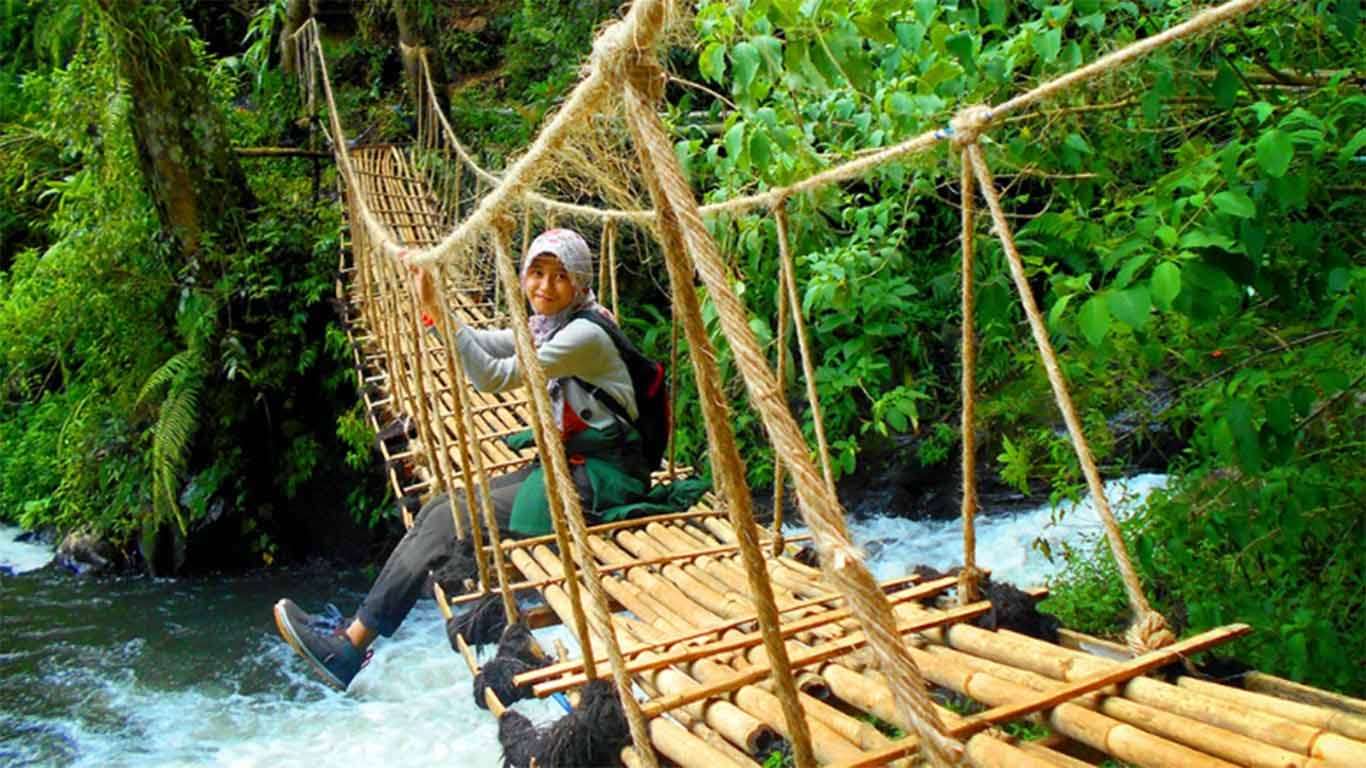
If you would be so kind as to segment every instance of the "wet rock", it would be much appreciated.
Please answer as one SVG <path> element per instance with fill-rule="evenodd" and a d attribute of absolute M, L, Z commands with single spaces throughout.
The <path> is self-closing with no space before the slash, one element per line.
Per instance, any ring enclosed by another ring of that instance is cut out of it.
<path fill-rule="evenodd" d="M 77 575 L 95 575 L 109 573 L 122 568 L 124 561 L 120 551 L 112 544 L 88 531 L 81 530 L 69 533 L 63 539 L 58 547 L 55 560 L 60 566 Z"/>

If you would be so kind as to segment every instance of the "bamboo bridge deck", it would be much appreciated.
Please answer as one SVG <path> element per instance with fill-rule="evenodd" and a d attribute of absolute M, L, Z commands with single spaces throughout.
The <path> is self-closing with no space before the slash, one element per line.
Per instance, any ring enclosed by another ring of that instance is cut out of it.
<path fill-rule="evenodd" d="M 1064 630 L 1057 644 L 1002 629 L 986 630 L 970 623 L 992 608 L 986 601 L 964 605 L 943 598 L 958 580 L 905 578 L 881 584 L 916 663 L 936 689 L 937 711 L 954 736 L 968 741 L 968 755 L 976 765 L 1085 766 L 1127 764 L 1146 766 L 1366 766 L 1366 703 L 1252 672 L 1237 688 L 1171 672 L 1172 663 L 1249 632 L 1243 624 L 1220 628 L 1135 658 L 1123 647 Z M 787 732 L 786 720 L 774 689 L 743 567 L 738 563 L 736 533 L 725 518 L 705 503 L 687 513 L 590 528 L 595 567 L 618 612 L 612 616 L 632 678 L 643 694 L 650 738 L 659 754 L 678 766 L 756 766 Z M 398 496 L 426 496 L 459 471 L 453 392 L 444 349 L 421 333 L 398 333 L 386 326 L 410 315 L 403 274 L 396 268 L 356 267 L 344 245 L 339 287 L 370 424 L 385 436 L 380 445 L 394 492 Z M 816 759 L 821 765 L 870 766 L 913 760 L 916 739 L 894 705 L 889 680 L 870 661 L 861 627 L 820 571 L 793 558 L 796 542 L 790 541 L 766 562 Z M 461 212 L 444 208 L 411 169 L 409 153 L 388 145 L 353 149 L 351 155 L 370 209 L 406 242 L 420 246 L 438 239 Z M 502 543 L 518 587 L 537 593 L 544 606 L 529 617 L 536 624 L 575 622 L 558 555 L 551 536 Z M 534 451 L 513 452 L 500 439 L 530 424 L 525 397 L 466 392 L 478 435 L 471 440 L 489 473 L 507 472 L 532 460 Z M 583 660 L 562 649 L 558 662 L 517 678 L 538 696 L 574 691 L 586 682 Z M 472 275 L 447 296 L 466 323 L 496 323 L 493 284 Z M 998 726 L 1026 719 L 1044 725 L 1047 736 L 1027 741 Z M 406 426 L 420 411 L 438 435 L 425 445 Z M 605 666 L 604 650 L 596 642 L 589 652 Z M 627 748 L 622 760 L 635 765 L 640 758 Z"/>

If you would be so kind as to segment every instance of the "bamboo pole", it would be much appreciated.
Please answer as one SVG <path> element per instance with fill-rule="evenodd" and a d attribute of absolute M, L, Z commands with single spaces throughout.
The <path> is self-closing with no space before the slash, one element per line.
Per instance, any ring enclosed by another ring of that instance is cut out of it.
<path fill-rule="evenodd" d="M 1264 694 L 1230 687 L 1189 677 L 1182 677 L 1177 680 L 1177 685 L 1212 697 L 1222 699 L 1246 708 L 1272 714 L 1304 724 L 1329 730 L 1359 741 L 1366 740 L 1366 717 L 1345 712 L 1331 710 L 1299 702 L 1289 701 Z"/>
<path fill-rule="evenodd" d="M 667 665 L 682 663 L 716 654 L 727 653 L 754 647 L 760 644 L 762 639 L 759 632 L 751 632 L 734 639 L 717 641 L 654 657 L 628 662 L 626 669 L 630 674 Z M 821 613 L 806 619 L 783 624 L 781 634 L 784 638 L 797 634 L 801 630 L 849 617 L 850 609 L 842 608 Z M 928 597 L 950 588 L 956 584 L 956 577 L 945 577 L 893 595 L 892 599 L 898 603 Z M 587 682 L 587 678 L 579 673 L 557 679 L 550 683 L 534 686 L 536 696 L 543 696 L 582 685 Z M 978 613 L 983 612 L 980 607 L 972 609 Z"/>

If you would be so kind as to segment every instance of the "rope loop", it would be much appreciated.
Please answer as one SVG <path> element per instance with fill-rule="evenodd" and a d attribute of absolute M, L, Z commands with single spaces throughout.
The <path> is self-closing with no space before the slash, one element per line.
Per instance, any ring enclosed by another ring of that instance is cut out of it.
<path fill-rule="evenodd" d="M 1173 644 L 1178 638 L 1163 615 L 1156 611 L 1149 610 L 1133 623 L 1127 631 L 1125 637 L 1128 647 L 1138 656 Z"/>

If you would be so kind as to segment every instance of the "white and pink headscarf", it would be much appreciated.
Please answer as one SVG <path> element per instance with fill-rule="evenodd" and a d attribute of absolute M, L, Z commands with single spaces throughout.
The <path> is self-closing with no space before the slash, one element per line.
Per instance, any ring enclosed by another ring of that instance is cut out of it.
<path fill-rule="evenodd" d="M 592 252 L 583 237 L 573 230 L 558 228 L 545 231 L 535 238 L 527 249 L 523 258 L 520 273 L 523 280 L 535 257 L 548 255 L 556 257 L 568 273 L 575 288 L 574 298 L 566 308 L 552 315 L 534 314 L 529 318 L 529 325 L 537 348 L 566 325 L 575 314 L 584 310 L 595 310 L 612 319 L 611 313 L 597 301 L 593 288 L 594 273 Z"/>

